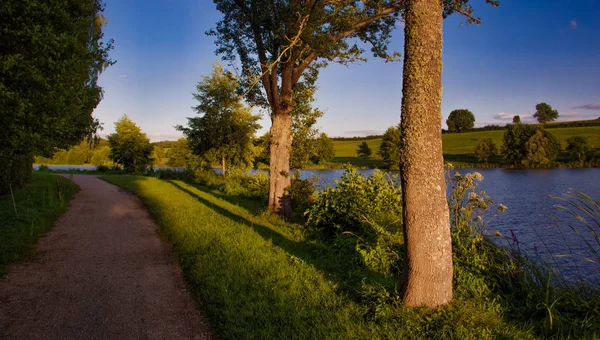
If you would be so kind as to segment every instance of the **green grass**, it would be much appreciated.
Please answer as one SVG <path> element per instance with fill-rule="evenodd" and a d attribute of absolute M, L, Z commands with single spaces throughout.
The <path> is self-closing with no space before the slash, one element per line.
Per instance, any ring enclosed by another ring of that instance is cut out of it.
<path fill-rule="evenodd" d="M 478 161 L 473 153 L 477 141 L 481 138 L 491 138 L 499 148 L 502 146 L 502 141 L 504 130 L 495 130 L 493 131 L 465 132 L 466 133 L 447 133 L 442 135 L 444 157 L 445 161 L 457 166 L 464 166 L 477 165 Z M 354 140 L 334 141 L 335 153 L 334 163 L 350 163 L 356 166 L 363 167 L 374 167 L 383 168 L 385 165 L 380 157 L 376 154 L 381 143 L 381 138 L 364 140 L 360 139 Z M 600 150 L 600 126 L 591 126 L 589 127 L 581 127 L 559 128 L 548 129 L 561 143 L 563 150 L 566 146 L 566 140 L 573 136 L 582 136 L 587 138 L 591 150 Z M 356 156 L 356 152 L 359 144 L 366 140 L 374 155 L 371 159 L 367 160 L 362 159 Z M 490 158 L 489 162 L 498 165 L 503 161 L 501 155 Z M 566 161 L 566 155 L 559 155 L 559 161 Z"/>
<path fill-rule="evenodd" d="M 14 191 L 15 204 L 14 205 L 11 194 L 0 196 L 0 277 L 5 271 L 6 265 L 25 260 L 32 254 L 36 244 L 43 235 L 53 227 L 55 221 L 68 208 L 68 203 L 78 188 L 73 182 L 66 178 L 47 173 L 33 172 L 32 182 L 25 187 Z M 18 213 L 15 213 L 15 205 Z"/>
<path fill-rule="evenodd" d="M 384 277 L 366 270 L 359 260 L 355 249 L 356 239 L 349 236 L 332 245 L 304 238 L 303 226 L 284 222 L 260 210 L 263 203 L 243 199 L 179 181 L 168 181 L 148 177 L 121 175 L 101 178 L 139 196 L 160 227 L 175 256 L 179 261 L 190 291 L 208 317 L 214 332 L 219 338 L 232 339 L 410 339 L 433 338 L 482 339 L 504 338 L 511 339 L 532 338 L 528 324 L 506 322 L 498 303 L 480 303 L 468 300 L 457 301 L 447 308 L 432 312 L 404 308 L 393 293 L 398 277 Z"/>

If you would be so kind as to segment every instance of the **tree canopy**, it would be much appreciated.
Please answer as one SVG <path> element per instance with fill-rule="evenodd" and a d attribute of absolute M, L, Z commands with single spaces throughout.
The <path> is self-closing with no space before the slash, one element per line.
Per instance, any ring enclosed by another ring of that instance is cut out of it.
<path fill-rule="evenodd" d="M 550 122 L 551 122 L 557 119 L 559 115 L 558 111 L 553 109 L 552 108 L 549 104 L 545 103 L 540 103 L 536 105 L 536 111 L 534 115 L 533 116 L 537 119 L 540 124 L 544 124 Z"/>
<path fill-rule="evenodd" d="M 365 159 L 369 159 L 372 155 L 372 150 L 367 143 L 368 142 L 362 142 L 359 146 L 356 152 L 357 152 L 357 156 L 358 156 Z"/>
<path fill-rule="evenodd" d="M 497 151 L 497 147 L 491 138 L 480 138 L 477 143 L 475 147 L 474 152 L 475 156 L 477 157 L 479 161 L 484 161 L 487 165 L 489 157 L 496 155 Z"/>
<path fill-rule="evenodd" d="M 58 148 L 65 148 L 79 144 L 84 137 L 91 137 L 101 125 L 91 114 L 102 98 L 102 89 L 97 83 L 99 74 L 109 65 L 113 63 L 107 56 L 113 42 L 104 43 L 102 29 L 106 21 L 103 15 L 103 6 L 101 0 L 61 1 L 31 0 L 0 0 L 0 90 L 0 124 L 4 132 L 0 140 L 0 161 L 4 169 L 0 170 L 0 192 L 6 190 L 5 183 L 22 184 L 28 179 L 17 176 L 22 172 L 9 170 L 13 164 L 19 169 L 30 169 L 34 153 L 49 156 Z"/>
<path fill-rule="evenodd" d="M 577 159 L 577 161 L 581 161 L 584 157 L 586 152 L 589 150 L 589 146 L 587 138 L 580 136 L 574 136 L 566 139 L 567 145 L 565 150 L 573 157 Z"/>
<path fill-rule="evenodd" d="M 122 166 L 126 172 L 143 172 L 150 163 L 150 155 L 153 151 L 153 147 L 150 143 L 149 138 L 141 130 L 127 115 L 123 115 L 115 124 L 115 133 L 110 134 L 107 138 L 111 149 L 110 154 L 111 159 L 116 163 Z"/>
<path fill-rule="evenodd" d="M 515 115 L 513 118 L 513 124 L 520 124 L 521 122 L 520 116 L 519 115 Z"/>
<path fill-rule="evenodd" d="M 472 112 L 467 109 L 458 109 L 452 111 L 446 121 L 449 131 L 460 132 L 470 129 L 474 127 L 475 118 Z"/>
<path fill-rule="evenodd" d="M 533 167 L 537 166 L 548 165 L 555 160 L 560 150 L 560 144 L 556 138 L 549 132 L 544 130 L 542 126 L 538 125 L 516 124 L 518 125 L 507 125 L 507 129 L 503 136 L 502 154 L 506 163 L 513 166 L 518 166 Z"/>
<path fill-rule="evenodd" d="M 203 76 L 201 81 L 197 84 L 197 92 L 193 96 L 199 103 L 194 110 L 201 116 L 188 118 L 188 126 L 175 126 L 178 130 L 182 131 L 188 140 L 190 148 L 194 154 L 204 157 L 213 162 L 219 162 L 222 166 L 222 174 L 226 174 L 226 165 L 245 168 L 251 167 L 256 151 L 253 145 L 254 134 L 260 126 L 257 122 L 260 116 L 252 114 L 249 108 L 245 107 L 241 96 L 235 93 L 239 83 L 232 74 L 225 71 L 221 63 L 214 63 L 211 76 Z"/>
<path fill-rule="evenodd" d="M 400 162 L 401 155 L 402 137 L 401 130 L 399 126 L 392 126 L 387 129 L 382 138 L 381 144 L 377 153 L 381 156 L 389 168 L 399 166 Z"/>

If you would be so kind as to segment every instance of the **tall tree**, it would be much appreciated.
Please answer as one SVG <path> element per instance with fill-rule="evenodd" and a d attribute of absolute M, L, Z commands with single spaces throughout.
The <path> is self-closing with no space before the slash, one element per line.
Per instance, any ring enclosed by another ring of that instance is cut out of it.
<path fill-rule="evenodd" d="M 470 110 L 466 109 L 458 109 L 452 111 L 446 121 L 449 131 L 453 131 L 460 132 L 473 128 L 475 120 L 475 118 L 473 114 Z"/>
<path fill-rule="evenodd" d="M 93 135 L 99 126 L 98 121 L 91 114 L 102 98 L 102 90 L 97 83 L 99 75 L 112 62 L 107 55 L 112 46 L 111 42 L 102 43 L 104 22 L 102 0 L 60 1 L 34 0 L 2 0 L 0 5 L 0 82 L 0 125 L 3 131 L 0 141 L 0 163 L 4 165 L 0 171 L 0 193 L 8 189 L 6 183 L 23 184 L 27 179 L 19 180 L 17 173 L 30 173 L 33 154 L 51 155 L 56 148 L 66 148 L 78 144 L 82 138 Z"/>
<path fill-rule="evenodd" d="M 491 138 L 480 138 L 477 143 L 475 147 L 474 152 L 475 156 L 477 157 L 479 161 L 485 161 L 486 165 L 488 164 L 488 157 L 493 156 L 497 153 L 497 147 Z"/>
<path fill-rule="evenodd" d="M 195 109 L 200 116 L 188 118 L 188 127 L 176 126 L 178 130 L 182 131 L 188 140 L 190 148 L 194 154 L 205 157 L 210 160 L 221 163 L 222 174 L 226 176 L 226 163 L 230 166 L 250 167 L 256 153 L 253 143 L 254 134 L 260 127 L 257 122 L 260 116 L 251 114 L 250 108 L 244 107 L 243 98 L 236 93 L 239 84 L 232 74 L 225 71 L 222 65 L 218 62 L 213 65 L 213 73 L 209 76 L 204 76 L 197 86 L 197 93 L 193 95 L 199 103 Z"/>
<path fill-rule="evenodd" d="M 297 0 L 286 1 L 254 0 L 250 1 L 236 0 L 214 0 L 218 10 L 225 16 L 209 34 L 217 36 L 217 54 L 224 54 L 224 59 L 232 61 L 238 56 L 242 67 L 242 87 L 247 94 L 247 99 L 254 103 L 270 108 L 272 125 L 270 131 L 270 182 L 268 207 L 287 216 L 291 211 L 289 198 L 285 197 L 285 190 L 290 184 L 290 157 L 293 138 L 292 131 L 292 112 L 296 104 L 293 88 L 296 84 L 303 81 L 309 73 L 316 75 L 319 68 L 332 61 L 344 64 L 362 59 L 363 49 L 357 45 L 359 41 L 370 43 L 375 56 L 391 60 L 394 56 L 387 53 L 387 46 L 391 32 L 403 6 L 405 0 L 343 1 Z M 256 87 L 258 81 L 262 84 L 262 89 Z"/>
<path fill-rule="evenodd" d="M 314 144 L 313 153 L 310 158 L 311 162 L 315 164 L 321 164 L 329 161 L 335 157 L 335 151 L 334 144 L 332 139 L 328 137 L 326 133 L 322 132 L 318 137 L 314 139 Z"/>
<path fill-rule="evenodd" d="M 473 17 L 471 7 L 467 5 L 468 1 L 407 0 L 404 15 L 405 29 L 402 109 L 401 113 L 402 147 L 401 178 L 403 197 L 403 220 L 405 255 L 400 289 L 403 295 L 403 301 L 408 306 L 418 306 L 437 307 L 452 301 L 452 281 L 453 275 L 452 252 L 448 206 L 446 197 L 443 162 L 441 130 L 442 20 L 444 16 L 456 12 L 466 16 L 468 23 L 474 22 L 478 23 L 479 19 Z M 493 5 L 499 5 L 497 0 L 485 0 Z"/>
<path fill-rule="evenodd" d="M 111 159 L 117 164 L 122 165 L 125 171 L 130 172 L 143 172 L 150 162 L 150 155 L 153 148 L 147 136 L 127 115 L 123 115 L 115 124 L 115 133 L 110 134 L 107 138 L 111 149 L 110 154 Z"/>
<path fill-rule="evenodd" d="M 392 126 L 387 129 L 382 138 L 382 141 L 378 151 L 378 155 L 380 155 L 389 168 L 399 166 L 400 162 L 401 154 L 401 143 L 402 145 L 401 136 L 401 130 L 399 126 Z"/>
<path fill-rule="evenodd" d="M 551 122 L 557 119 L 559 115 L 558 111 L 553 109 L 552 108 L 549 104 L 545 103 L 540 103 L 536 105 L 536 111 L 533 117 L 537 119 L 540 124 L 544 124 L 550 122 Z"/>

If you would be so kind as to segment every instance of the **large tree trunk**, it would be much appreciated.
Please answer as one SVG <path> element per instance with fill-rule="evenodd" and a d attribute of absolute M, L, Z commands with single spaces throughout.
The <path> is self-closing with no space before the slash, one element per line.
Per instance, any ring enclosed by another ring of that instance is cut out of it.
<path fill-rule="evenodd" d="M 423 306 L 432 308 L 449 303 L 452 299 L 452 281 L 453 275 L 452 250 L 449 217 L 444 176 L 441 129 L 442 61 L 442 0 L 408 0 L 405 16 L 405 48 L 403 78 L 403 88 L 401 124 L 403 133 L 403 145 L 401 171 L 405 250 L 404 266 L 401 288 L 405 305 L 412 307 Z"/>
<path fill-rule="evenodd" d="M 291 203 L 289 198 L 285 191 L 291 184 L 290 167 L 290 160 L 292 140 L 292 124 L 291 109 L 282 109 L 272 115 L 272 125 L 270 131 L 270 181 L 268 206 L 271 210 L 276 212 L 285 217 L 289 217 L 291 213 Z"/>

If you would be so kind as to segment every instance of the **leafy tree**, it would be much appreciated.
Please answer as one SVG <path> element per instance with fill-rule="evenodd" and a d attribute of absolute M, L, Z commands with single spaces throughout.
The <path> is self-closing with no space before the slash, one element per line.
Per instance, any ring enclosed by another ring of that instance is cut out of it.
<path fill-rule="evenodd" d="M 115 124 L 115 133 L 110 134 L 107 138 L 111 149 L 110 158 L 117 164 L 123 166 L 124 170 L 128 172 L 141 172 L 145 170 L 150 162 L 150 155 L 153 149 L 147 136 L 127 115 L 123 115 Z"/>
<path fill-rule="evenodd" d="M 314 139 L 314 151 L 310 158 L 311 162 L 315 164 L 321 164 L 327 162 L 335 157 L 335 152 L 333 140 L 330 138 L 325 133 L 321 133 L 318 138 Z"/>
<path fill-rule="evenodd" d="M 316 88 L 312 82 L 303 82 L 295 85 L 294 90 L 294 96 L 296 104 L 292 112 L 292 131 L 293 135 L 291 159 L 290 160 L 290 167 L 297 169 L 302 169 L 307 164 L 315 154 L 316 142 L 319 131 L 314 126 L 319 118 L 325 113 L 317 109 L 312 108 L 311 104 L 314 102 L 314 96 Z"/>
<path fill-rule="evenodd" d="M 491 138 L 480 138 L 478 141 L 474 150 L 474 154 L 475 154 L 479 161 L 485 161 L 486 165 L 488 164 L 488 158 L 497 154 L 497 147 Z"/>
<path fill-rule="evenodd" d="M 201 167 L 209 167 L 210 163 L 205 159 L 199 156 L 193 154 L 191 149 L 190 149 L 188 140 L 185 138 L 181 138 L 172 143 L 168 153 L 168 160 L 167 165 L 173 167 L 185 167 L 191 170 L 196 170 Z"/>
<path fill-rule="evenodd" d="M 382 141 L 378 151 L 378 155 L 380 155 L 389 168 L 399 166 L 400 163 L 402 138 L 401 131 L 399 126 L 393 126 L 388 128 L 382 137 Z"/>
<path fill-rule="evenodd" d="M 369 159 L 372 155 L 372 151 L 370 147 L 368 146 L 367 142 L 362 142 L 359 146 L 357 150 L 357 155 L 362 158 L 367 159 Z"/>
<path fill-rule="evenodd" d="M 520 124 L 521 122 L 520 116 L 519 115 L 515 115 L 513 118 L 513 124 Z"/>
<path fill-rule="evenodd" d="M 270 108 L 272 125 L 270 132 L 270 183 L 268 207 L 286 216 L 291 212 L 290 201 L 285 195 L 286 188 L 290 185 L 291 177 L 289 171 L 293 138 L 292 129 L 292 112 L 297 103 L 293 95 L 295 85 L 302 82 L 311 82 L 310 78 L 315 79 L 319 68 L 332 61 L 344 64 L 364 59 L 359 41 L 370 43 L 375 56 L 390 60 L 396 56 L 386 53 L 391 32 L 404 5 L 404 1 L 391 0 L 359 1 L 336 1 L 296 0 L 281 2 L 262 0 L 247 1 L 229 0 L 215 0 L 218 9 L 225 16 L 209 34 L 216 36 L 217 53 L 224 55 L 224 59 L 232 61 L 238 56 L 241 64 L 242 88 L 251 103 Z M 258 81 L 262 88 L 256 87 Z"/>
<path fill-rule="evenodd" d="M 97 84 L 98 75 L 113 62 L 107 57 L 112 43 L 102 43 L 104 19 L 102 2 L 98 0 L 64 1 L 30 0 L 2 0 L 0 4 L 0 90 L 0 125 L 2 129 L 0 140 L 0 194 L 8 190 L 9 183 L 14 187 L 22 185 L 28 181 L 34 154 L 49 156 L 57 149 L 70 147 L 79 143 L 83 137 L 91 137 L 100 126 L 98 121 L 91 114 L 102 98 L 102 89 Z"/>
<path fill-rule="evenodd" d="M 253 136 L 260 126 L 257 122 L 260 116 L 252 114 L 249 108 L 245 107 L 242 101 L 242 97 L 236 94 L 238 82 L 231 73 L 225 71 L 221 63 L 214 63 L 211 76 L 204 76 L 197 86 L 197 93 L 193 95 L 199 103 L 195 109 L 200 116 L 198 117 L 188 118 L 188 127 L 176 126 L 178 130 L 182 131 L 188 140 L 190 148 L 194 154 L 204 157 L 209 160 L 221 163 L 222 174 L 226 176 L 226 164 L 237 167 L 250 167 L 256 154 L 256 150 L 253 145 Z"/>
<path fill-rule="evenodd" d="M 527 150 L 527 157 L 521 162 L 526 166 L 530 167 L 545 166 L 551 164 L 551 162 L 555 160 L 560 148 L 560 144 L 553 135 L 539 128 L 529 139 L 525 145 L 525 149 Z"/>
<path fill-rule="evenodd" d="M 404 84 L 402 96 L 416 98 L 402 107 L 403 131 L 411 130 L 404 138 L 404 147 L 409 153 L 403 152 L 409 161 L 420 162 L 422 156 L 431 154 L 430 141 L 439 146 L 439 159 L 432 163 L 428 160 L 417 167 L 425 166 L 430 169 L 413 178 L 411 174 L 419 172 L 411 168 L 403 177 L 411 183 L 437 183 L 440 188 L 444 186 L 441 134 L 440 105 L 427 105 L 440 100 L 441 84 L 438 80 L 438 70 L 441 78 L 441 19 L 455 12 L 467 16 L 467 22 L 480 22 L 473 15 L 467 0 L 406 0 L 338 1 L 292 0 L 284 2 L 261 0 L 246 1 L 234 0 L 213 0 L 224 17 L 209 34 L 216 36 L 217 54 L 224 54 L 224 59 L 232 61 L 238 56 L 242 71 L 242 87 L 252 103 L 271 108 L 270 171 L 269 208 L 287 217 L 291 212 L 290 199 L 284 195 L 291 180 L 289 169 L 292 140 L 291 125 L 291 111 L 295 105 L 293 86 L 304 79 L 308 72 L 314 74 L 331 61 L 345 64 L 364 59 L 360 41 L 370 43 L 375 56 L 393 61 L 397 55 L 387 53 L 387 46 L 398 17 L 403 12 L 406 23 L 405 28 Z M 409 223 L 407 253 L 412 255 L 412 245 L 424 251 L 417 256 L 405 256 L 410 259 L 431 258 L 431 248 L 442 249 L 443 259 L 437 263 L 419 262 L 408 275 L 405 301 L 410 306 L 424 305 L 432 307 L 450 302 L 452 295 L 452 269 L 449 231 L 446 239 L 442 232 L 449 230 L 446 196 L 434 200 L 428 199 L 435 188 L 428 188 L 415 196 L 415 200 L 403 200 L 404 210 L 408 205 L 413 222 Z M 421 132 L 428 143 L 422 146 L 413 136 Z M 427 240 L 439 240 L 431 234 L 439 235 L 442 246 L 429 245 Z M 421 207 L 438 204 L 433 211 L 423 212 Z M 430 126 L 440 126 L 436 132 L 430 131 Z M 412 273 L 432 273 L 418 277 Z M 486 0 L 496 6 L 499 0 Z M 263 89 L 256 87 L 256 78 Z M 408 24 L 408 17 L 415 19 Z M 446 223 L 442 223 L 444 211 Z M 427 63 L 434 64 L 429 70 Z M 427 79 L 433 74 L 434 81 Z M 422 120 L 421 115 L 429 117 Z M 428 218 L 421 218 L 425 213 Z"/>
<path fill-rule="evenodd" d="M 536 112 L 533 116 L 537 119 L 540 124 L 544 124 L 550 122 L 551 122 L 557 119 L 559 115 L 557 110 L 553 110 L 551 106 L 549 104 L 545 103 L 541 103 L 536 105 Z"/>
<path fill-rule="evenodd" d="M 90 158 L 90 163 L 94 165 L 107 165 L 110 161 L 111 163 L 110 154 L 110 148 L 107 144 L 96 149 L 91 159 Z"/>
<path fill-rule="evenodd" d="M 582 158 L 589 149 L 588 141 L 586 137 L 580 136 L 573 136 L 566 140 L 567 143 L 566 150 L 571 156 L 577 159 L 577 161 L 581 162 Z"/>
<path fill-rule="evenodd" d="M 517 125 L 507 125 L 507 129 L 503 136 L 503 143 L 502 152 L 505 162 L 510 165 L 517 166 L 535 166 L 549 163 L 551 161 L 555 160 L 560 150 L 560 144 L 553 135 L 538 125 L 519 124 Z M 539 134 L 532 140 L 531 140 L 535 134 Z"/>
<path fill-rule="evenodd" d="M 445 193 L 445 186 L 441 129 L 442 19 L 448 15 L 457 12 L 467 17 L 467 23 L 480 21 L 473 16 L 472 9 L 465 0 L 409 0 L 400 2 L 405 6 L 403 14 L 405 32 L 401 118 L 402 140 L 401 167 L 404 243 L 405 254 L 400 288 L 404 304 L 409 307 L 424 306 L 432 308 L 449 303 L 453 299 L 452 282 L 453 274 L 452 251 L 448 205 Z M 498 6 L 498 0 L 486 0 L 487 3 Z"/>
<path fill-rule="evenodd" d="M 453 131 L 460 132 L 473 128 L 475 120 L 473 113 L 467 109 L 459 109 L 451 112 L 446 122 L 448 126 L 449 131 Z"/>

